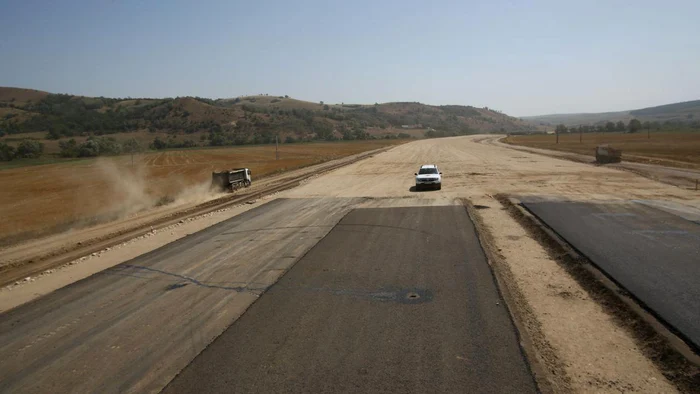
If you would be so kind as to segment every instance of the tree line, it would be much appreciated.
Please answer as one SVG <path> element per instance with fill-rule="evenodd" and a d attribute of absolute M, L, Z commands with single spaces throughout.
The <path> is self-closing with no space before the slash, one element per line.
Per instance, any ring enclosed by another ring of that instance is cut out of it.
<path fill-rule="evenodd" d="M 34 140 L 22 140 L 16 148 L 12 146 L 0 141 L 0 161 L 9 161 L 17 159 L 22 159 L 37 158 L 41 156 L 44 150 L 44 146 L 41 142 Z"/>
<path fill-rule="evenodd" d="M 635 118 L 626 123 L 619 121 L 615 122 L 609 121 L 595 125 L 586 125 L 572 126 L 568 127 L 564 124 L 560 124 L 555 127 L 555 132 L 560 133 L 580 133 L 597 132 L 601 133 L 606 132 L 628 132 L 633 133 L 645 130 L 661 130 L 700 129 L 700 122 L 696 121 L 690 122 L 684 122 L 680 120 L 669 120 L 664 122 L 654 121 L 646 121 L 642 122 Z"/>

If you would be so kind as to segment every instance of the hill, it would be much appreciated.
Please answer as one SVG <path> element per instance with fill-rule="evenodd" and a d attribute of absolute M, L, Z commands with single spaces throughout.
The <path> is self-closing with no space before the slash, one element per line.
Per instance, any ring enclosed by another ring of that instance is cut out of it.
<path fill-rule="evenodd" d="M 685 125 L 693 125 L 700 120 L 700 100 L 682 102 L 646 108 L 641 109 L 616 112 L 598 113 L 588 113 L 554 114 L 525 117 L 521 118 L 536 125 L 547 126 L 553 126 L 559 124 L 563 124 L 567 126 L 590 125 L 592 126 L 604 124 L 607 122 L 616 122 L 621 121 L 626 123 L 633 119 L 637 119 L 643 122 L 656 122 L 674 126 Z"/>
<path fill-rule="evenodd" d="M 217 100 L 197 97 L 153 98 L 119 98 L 89 97 L 50 93 L 33 90 L 0 87 L 0 138 L 8 145 L 17 145 L 24 139 L 39 140 L 53 153 L 71 157 L 119 153 L 125 140 L 133 138 L 140 143 L 152 141 L 148 144 L 152 149 L 272 143 L 277 136 L 283 143 L 316 140 L 433 137 L 479 133 L 521 131 L 531 127 L 526 123 L 490 109 L 456 105 L 435 106 L 412 102 L 361 104 L 330 104 L 309 102 L 284 96 L 259 95 Z"/>

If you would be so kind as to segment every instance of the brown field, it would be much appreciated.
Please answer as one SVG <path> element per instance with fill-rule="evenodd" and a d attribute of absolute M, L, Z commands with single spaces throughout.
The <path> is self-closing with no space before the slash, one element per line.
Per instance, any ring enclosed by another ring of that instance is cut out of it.
<path fill-rule="evenodd" d="M 623 151 L 623 160 L 662 164 L 675 167 L 692 168 L 700 166 L 700 132 L 652 133 L 648 139 L 646 132 L 633 134 L 611 133 L 591 133 L 583 134 L 581 143 L 579 134 L 561 134 L 557 145 L 555 135 L 547 135 L 543 134 L 522 136 L 508 136 L 504 142 L 536 148 L 564 151 L 593 156 L 595 147 L 600 144 L 608 144 Z"/>
<path fill-rule="evenodd" d="M 0 171 L 0 218 L 0 244 L 9 244 L 20 240 L 123 217 L 155 206 L 165 197 L 180 202 L 194 202 L 208 198 L 208 188 L 212 170 L 241 167 L 250 167 L 254 180 L 272 174 L 392 145 L 403 142 L 394 140 L 372 140 L 339 143 L 286 144 L 280 146 L 280 160 L 275 160 L 275 145 L 151 152 L 136 156 L 133 168 L 129 156 L 80 160 L 55 164 L 6 169 Z"/>

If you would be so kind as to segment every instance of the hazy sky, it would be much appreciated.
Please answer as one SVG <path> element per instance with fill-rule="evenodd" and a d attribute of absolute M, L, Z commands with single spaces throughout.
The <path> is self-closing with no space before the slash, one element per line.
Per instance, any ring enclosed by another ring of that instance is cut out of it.
<path fill-rule="evenodd" d="M 60 93 L 118 97 L 161 97 L 193 95 L 215 98 L 262 93 L 290 96 L 311 101 L 368 103 L 394 101 L 418 101 L 431 104 L 459 104 L 490 107 L 518 116 L 551 113 L 623 110 L 700 98 L 700 0 L 514 1 L 305 1 L 256 1 L 100 0 L 70 1 L 0 0 L 0 86 L 26 87 Z"/>

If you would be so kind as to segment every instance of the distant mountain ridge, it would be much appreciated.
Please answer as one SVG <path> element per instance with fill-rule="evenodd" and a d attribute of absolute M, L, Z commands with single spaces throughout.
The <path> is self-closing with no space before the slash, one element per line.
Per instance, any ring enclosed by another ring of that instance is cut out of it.
<path fill-rule="evenodd" d="M 551 126 L 559 124 L 563 124 L 567 126 L 588 125 L 596 125 L 611 121 L 613 122 L 622 121 L 626 123 L 635 118 L 643 122 L 647 121 L 664 123 L 665 122 L 690 123 L 695 122 L 700 120 L 700 100 L 693 100 L 633 110 L 615 112 L 595 113 L 581 113 L 555 114 L 521 117 L 525 120 L 534 124 L 542 126 L 547 125 Z"/>

